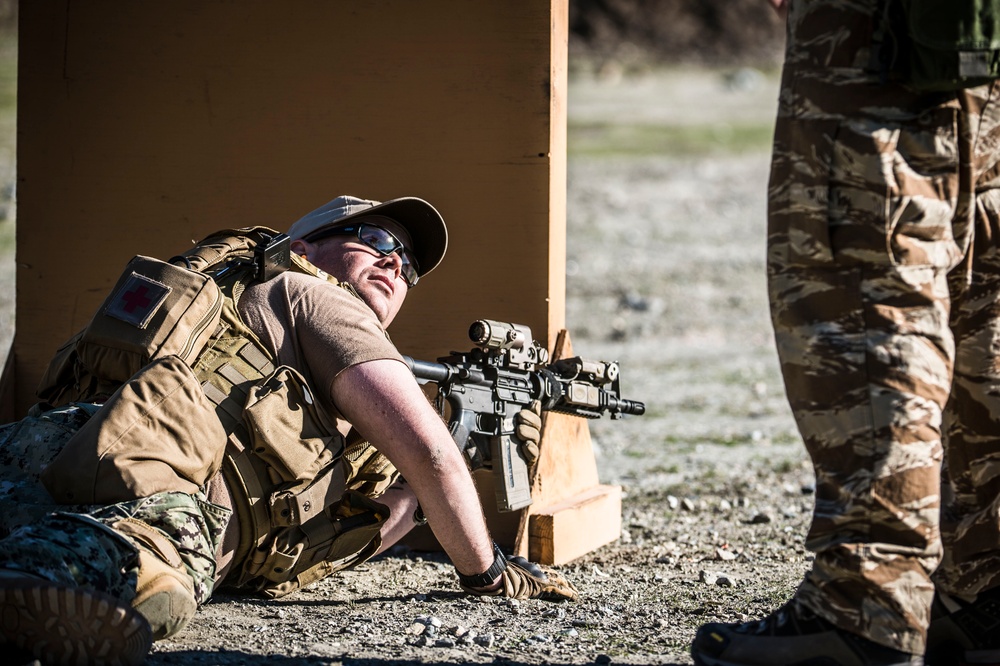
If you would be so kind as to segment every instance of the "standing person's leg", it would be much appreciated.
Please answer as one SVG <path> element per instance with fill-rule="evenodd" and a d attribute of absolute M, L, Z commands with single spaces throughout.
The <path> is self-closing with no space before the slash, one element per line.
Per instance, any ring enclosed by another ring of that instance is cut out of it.
<path fill-rule="evenodd" d="M 833 247 L 828 266 L 803 266 L 787 260 L 790 247 L 809 237 L 802 225 L 771 239 L 769 260 L 775 331 L 788 397 L 817 475 L 816 507 L 806 546 L 817 555 L 792 604 L 773 615 L 769 626 L 747 627 L 745 642 L 715 626 L 719 647 L 726 648 L 727 664 L 795 663 L 797 658 L 827 654 L 838 641 L 860 637 L 900 653 L 877 657 L 872 646 L 844 646 L 848 652 L 863 649 L 871 652 L 862 663 L 907 663 L 901 653 L 921 655 L 933 589 L 929 577 L 941 555 L 938 531 L 941 411 L 948 395 L 953 351 L 948 322 L 947 267 L 866 264 L 843 255 L 847 246 Z M 812 640 L 792 644 L 786 661 L 772 661 L 786 631 Z M 832 136 L 820 128 L 819 133 L 803 132 L 807 145 L 830 145 Z M 807 243 L 812 251 L 823 246 L 814 236 Z M 773 635 L 776 642 L 766 647 L 759 637 Z M 876 153 L 864 161 L 883 162 Z M 828 196 L 844 196 L 842 187 Z M 742 643 L 742 655 L 731 654 Z"/>
<path fill-rule="evenodd" d="M 866 63 L 864 23 L 871 15 L 851 16 L 851 7 L 840 2 L 793 3 L 770 186 L 768 264 L 773 320 L 787 394 L 817 474 L 816 507 L 807 545 L 818 554 L 793 601 L 766 619 L 741 625 L 707 624 L 697 635 L 692 649 L 698 664 L 778 664 L 825 658 L 831 663 L 920 664 L 933 589 L 930 577 L 940 558 L 939 512 L 942 411 L 950 390 L 954 347 L 949 325 L 948 272 L 960 262 L 969 244 L 968 204 L 971 194 L 969 129 L 979 120 L 964 113 L 953 95 L 922 96 L 872 79 L 858 63 Z M 858 3 L 856 12 L 872 11 Z M 839 37 L 827 33 L 837 25 Z"/>
<path fill-rule="evenodd" d="M 972 663 L 1000 663 L 1000 247 L 1000 83 L 969 90 L 964 97 L 966 105 L 980 110 L 981 122 L 976 128 L 976 162 L 977 192 L 974 243 L 969 260 L 952 273 L 952 326 L 956 340 L 956 356 L 952 394 L 945 412 L 945 479 L 947 483 L 941 528 L 945 556 L 933 577 L 938 593 L 928 637 L 928 659 L 935 664 L 955 664 L 964 659 Z"/>

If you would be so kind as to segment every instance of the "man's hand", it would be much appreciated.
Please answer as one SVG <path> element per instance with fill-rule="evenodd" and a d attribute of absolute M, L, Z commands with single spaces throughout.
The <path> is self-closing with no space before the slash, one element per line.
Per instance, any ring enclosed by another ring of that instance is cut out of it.
<path fill-rule="evenodd" d="M 577 600 L 579 595 L 575 587 L 560 575 L 550 570 L 546 570 L 521 556 L 508 557 L 506 570 L 501 573 L 499 587 L 492 589 L 462 587 L 466 592 L 481 596 L 504 596 L 509 598 L 522 599 L 534 598 L 554 601 Z"/>
<path fill-rule="evenodd" d="M 529 467 L 535 463 L 539 455 L 539 447 L 541 423 L 541 402 L 535 399 L 528 407 L 521 410 L 514 416 L 515 434 L 521 444 L 520 449 L 526 462 Z"/>
<path fill-rule="evenodd" d="M 772 6 L 779 16 L 784 17 L 787 15 L 788 5 L 789 0 L 768 0 Z"/>

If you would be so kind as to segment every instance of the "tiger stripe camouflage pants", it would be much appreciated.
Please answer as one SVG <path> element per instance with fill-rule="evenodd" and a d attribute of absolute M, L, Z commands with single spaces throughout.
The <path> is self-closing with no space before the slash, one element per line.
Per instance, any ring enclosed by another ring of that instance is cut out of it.
<path fill-rule="evenodd" d="M 787 395 L 817 476 L 816 505 L 807 545 L 817 556 L 797 594 L 799 601 L 837 626 L 885 645 L 922 655 L 934 587 L 967 595 L 1000 585 L 1000 255 L 996 249 L 1000 231 L 1000 91 L 995 83 L 954 93 L 917 93 L 897 84 L 885 83 L 869 68 L 875 0 L 792 0 L 769 187 L 768 278 L 772 318 Z"/>

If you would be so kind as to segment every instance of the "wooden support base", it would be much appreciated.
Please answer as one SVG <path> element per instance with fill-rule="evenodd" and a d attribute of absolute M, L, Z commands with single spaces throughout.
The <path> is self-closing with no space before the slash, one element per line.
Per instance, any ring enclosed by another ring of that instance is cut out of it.
<path fill-rule="evenodd" d="M 598 485 L 560 503 L 541 509 L 529 517 L 528 540 L 528 559 L 543 564 L 559 564 L 571 561 L 619 538 L 621 533 L 621 508 L 622 492 L 620 486 Z"/>

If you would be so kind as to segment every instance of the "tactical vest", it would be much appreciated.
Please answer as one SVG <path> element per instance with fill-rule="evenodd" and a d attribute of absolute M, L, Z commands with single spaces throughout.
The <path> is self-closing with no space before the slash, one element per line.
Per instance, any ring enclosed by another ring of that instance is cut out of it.
<path fill-rule="evenodd" d="M 317 402 L 302 373 L 289 366 L 276 367 L 275 359 L 239 316 L 238 302 L 248 284 L 262 277 L 261 249 L 279 235 L 266 227 L 220 230 L 169 263 L 145 257 L 134 258 L 92 322 L 60 349 L 39 386 L 38 396 L 53 407 L 70 402 L 101 402 L 105 405 L 67 444 L 42 477 L 55 499 L 68 503 L 111 503 L 169 490 L 195 492 L 220 470 L 234 499 L 241 535 L 233 570 L 224 585 L 252 589 L 275 598 L 373 556 L 380 544 L 379 531 L 388 516 L 388 508 L 372 500 L 395 480 L 396 472 L 390 462 L 359 437 L 344 438 Z M 290 270 L 306 273 L 353 291 L 299 256 L 279 257 Z"/>

